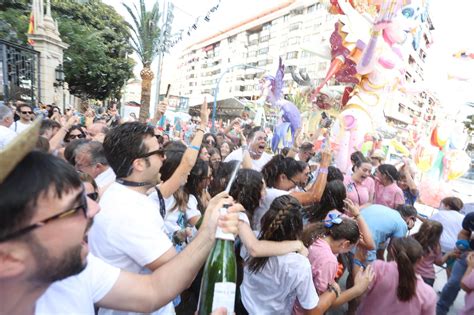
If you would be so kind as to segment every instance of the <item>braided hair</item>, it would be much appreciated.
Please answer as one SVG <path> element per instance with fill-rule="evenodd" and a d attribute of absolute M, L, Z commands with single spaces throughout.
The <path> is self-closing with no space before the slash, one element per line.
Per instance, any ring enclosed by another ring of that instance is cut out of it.
<path fill-rule="evenodd" d="M 261 223 L 262 228 L 258 238 L 260 240 L 280 241 L 291 240 L 300 240 L 303 229 L 303 224 L 301 215 L 302 207 L 298 200 L 294 197 L 290 195 L 284 195 L 275 199 L 271 204 L 269 209 L 262 218 Z M 250 271 L 254 273 L 258 272 L 263 269 L 267 262 L 269 257 L 252 257 L 246 261 Z"/>

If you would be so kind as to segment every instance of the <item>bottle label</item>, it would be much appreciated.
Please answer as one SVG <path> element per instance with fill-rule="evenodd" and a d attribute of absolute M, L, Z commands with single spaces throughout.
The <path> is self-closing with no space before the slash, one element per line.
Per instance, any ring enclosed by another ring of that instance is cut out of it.
<path fill-rule="evenodd" d="M 217 227 L 215 237 L 218 239 L 226 240 L 235 241 L 235 238 L 233 234 L 231 233 L 226 233 L 219 227 Z M 221 208 L 220 211 L 220 215 L 224 215 L 227 214 L 227 209 L 225 208 Z"/>
<path fill-rule="evenodd" d="M 235 294 L 236 290 L 236 284 L 232 282 L 216 282 L 214 286 L 214 293 L 212 305 L 213 312 L 216 308 L 222 307 L 226 308 L 228 315 L 233 315 L 234 313 Z"/>

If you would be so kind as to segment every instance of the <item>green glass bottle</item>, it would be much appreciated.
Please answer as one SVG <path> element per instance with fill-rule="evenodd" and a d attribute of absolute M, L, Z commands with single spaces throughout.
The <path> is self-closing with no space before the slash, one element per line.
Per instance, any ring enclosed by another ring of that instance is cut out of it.
<path fill-rule="evenodd" d="M 226 307 L 228 315 L 234 314 L 234 308 L 237 278 L 236 259 L 234 249 L 234 235 L 230 233 L 225 233 L 218 227 L 216 231 L 216 242 L 206 262 L 201 283 L 198 310 L 198 315 L 208 315 L 214 310 L 220 307 Z M 225 214 L 228 210 L 222 207 L 221 214 Z"/>

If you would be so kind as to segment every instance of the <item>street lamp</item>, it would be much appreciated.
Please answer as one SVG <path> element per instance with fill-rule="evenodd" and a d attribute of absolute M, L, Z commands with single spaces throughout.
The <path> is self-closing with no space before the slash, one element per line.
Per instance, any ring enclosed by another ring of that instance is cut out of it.
<path fill-rule="evenodd" d="M 61 64 L 59 64 L 55 69 L 55 82 L 52 84 L 56 87 L 63 86 L 65 81 L 63 65 Z"/>
<path fill-rule="evenodd" d="M 224 76 L 231 70 L 235 68 L 241 68 L 239 67 L 247 68 L 251 68 L 259 70 L 266 71 L 266 69 L 264 69 L 250 65 L 251 64 L 239 64 L 228 67 L 222 74 L 216 84 L 214 91 L 214 99 L 212 117 L 212 124 L 211 131 L 212 133 L 216 133 L 215 124 L 217 101 L 217 97 L 220 83 Z"/>

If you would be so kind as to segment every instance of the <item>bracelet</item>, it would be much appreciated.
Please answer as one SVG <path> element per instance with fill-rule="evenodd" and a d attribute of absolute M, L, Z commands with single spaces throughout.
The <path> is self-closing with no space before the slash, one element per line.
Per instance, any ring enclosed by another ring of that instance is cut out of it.
<path fill-rule="evenodd" d="M 193 145 L 189 145 L 188 148 L 193 149 L 197 151 L 201 150 L 200 149 L 200 147 L 198 146 Z"/>
<path fill-rule="evenodd" d="M 318 173 L 323 174 L 328 174 L 328 168 L 319 168 L 318 171 Z"/>
<path fill-rule="evenodd" d="M 206 131 L 200 128 L 196 128 L 196 131 L 202 131 L 204 134 L 205 132 Z"/>
<path fill-rule="evenodd" d="M 354 258 L 356 259 L 353 260 L 354 264 L 359 266 L 365 270 L 366 267 L 364 263 L 363 263 L 358 259 Z"/>
<path fill-rule="evenodd" d="M 331 291 L 335 293 L 337 299 L 339 297 L 339 293 L 337 289 L 333 286 L 331 285 L 333 284 L 328 284 L 328 291 Z"/>

